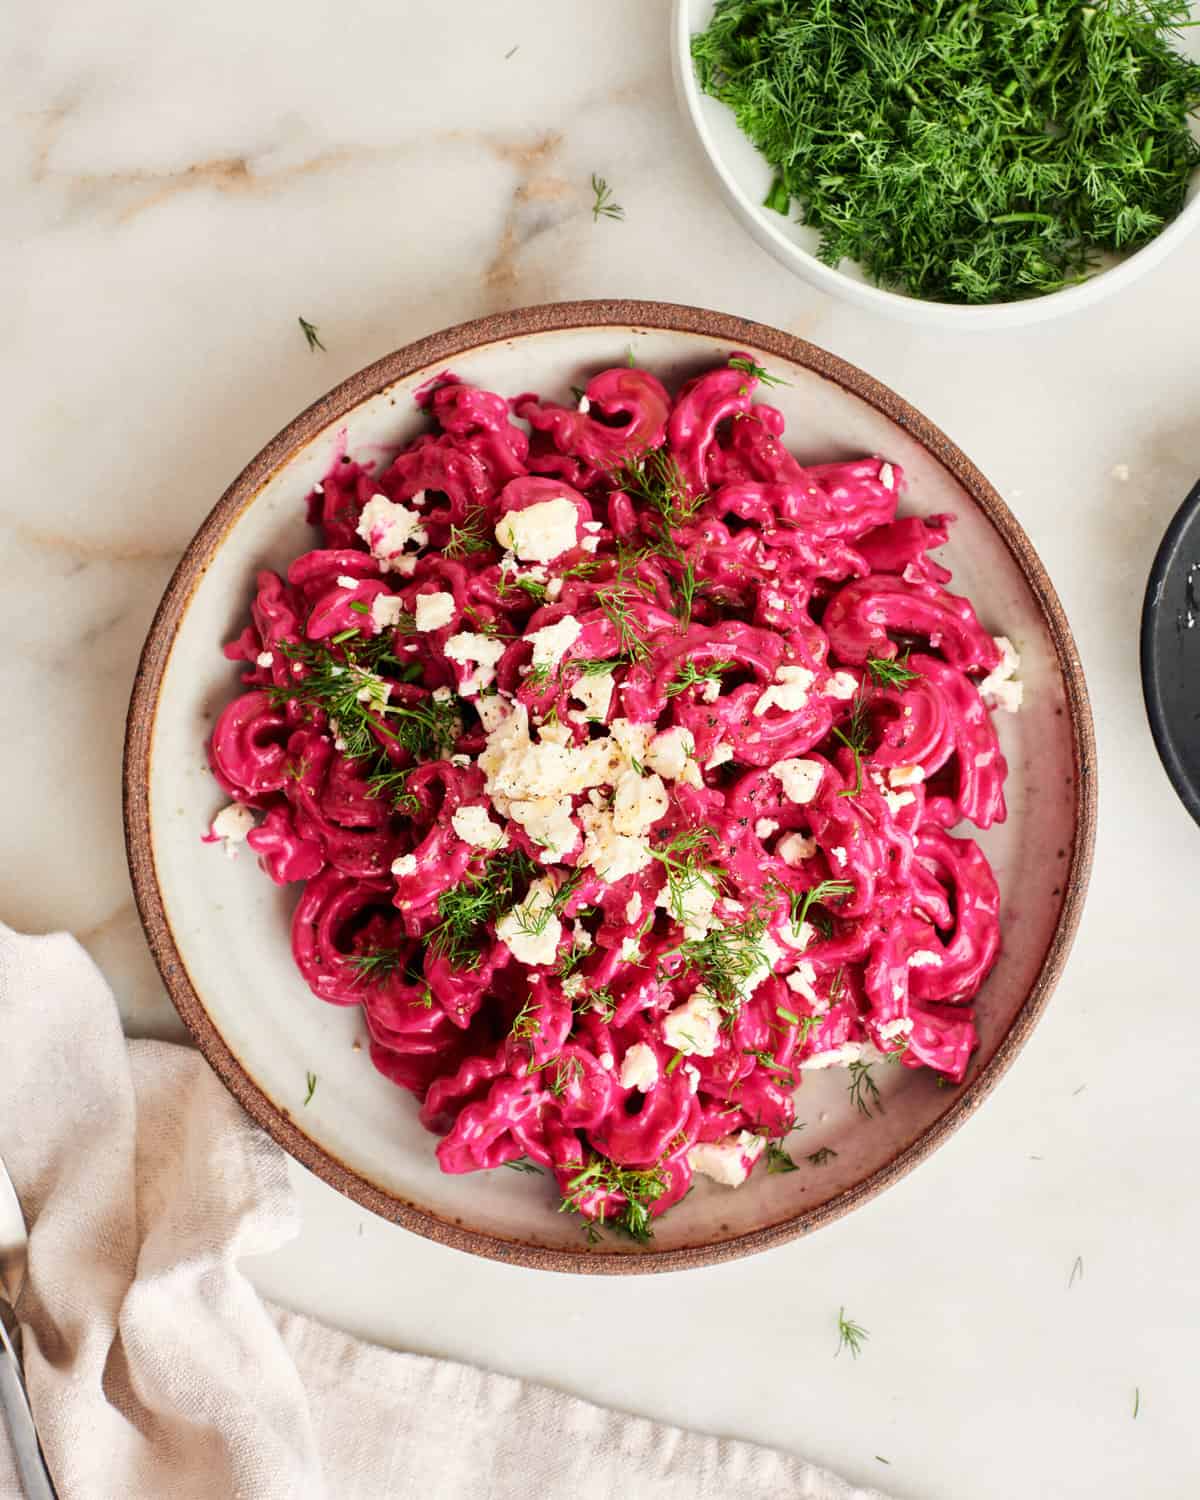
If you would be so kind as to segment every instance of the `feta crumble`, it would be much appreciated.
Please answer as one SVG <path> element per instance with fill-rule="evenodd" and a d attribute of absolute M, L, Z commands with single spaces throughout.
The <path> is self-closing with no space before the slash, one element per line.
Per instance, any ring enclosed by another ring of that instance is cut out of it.
<path fill-rule="evenodd" d="M 646 750 L 644 763 L 650 770 L 658 773 L 667 780 L 682 780 L 695 748 L 694 736 L 688 728 L 676 725 L 654 735 Z"/>
<path fill-rule="evenodd" d="M 476 848 L 495 849 L 503 846 L 506 841 L 506 835 L 504 829 L 492 821 L 486 807 L 482 805 L 465 805 L 456 809 L 451 818 L 452 827 L 460 839 Z"/>
<path fill-rule="evenodd" d="M 239 846 L 256 825 L 255 815 L 250 808 L 235 802 L 228 805 L 215 816 L 210 826 L 210 833 L 213 838 L 223 841 L 224 851 L 228 857 L 232 858 L 236 856 Z"/>
<path fill-rule="evenodd" d="M 838 671 L 825 684 L 823 690 L 826 695 L 842 701 L 847 701 L 854 698 L 859 689 L 859 682 L 850 672 Z"/>
<path fill-rule="evenodd" d="M 765 714 L 770 707 L 775 706 L 786 712 L 797 711 L 806 705 L 816 675 L 804 666 L 784 664 L 777 668 L 774 683 L 768 686 L 754 705 L 753 714 L 759 716 Z"/>
<path fill-rule="evenodd" d="M 799 1065 L 802 1070 L 815 1070 L 838 1066 L 847 1066 L 862 1059 L 867 1044 L 858 1042 L 845 1042 L 833 1048 L 816 1053 L 805 1059 Z"/>
<path fill-rule="evenodd" d="M 274 654 L 270 651 L 262 651 L 255 657 L 256 665 L 261 668 L 268 669 L 272 667 L 274 663 Z"/>
<path fill-rule="evenodd" d="M 383 594 L 374 596 L 371 605 L 370 618 L 377 633 L 390 628 L 394 629 L 398 626 L 404 612 L 402 600 L 398 596 Z"/>
<path fill-rule="evenodd" d="M 1023 699 L 1023 684 L 1015 679 L 1015 674 L 1020 665 L 1020 658 L 1012 643 L 1006 636 L 994 637 L 995 643 L 1001 652 L 1001 662 L 979 685 L 980 696 L 992 706 L 1014 714 L 1020 709 Z"/>
<path fill-rule="evenodd" d="M 688 1160 L 694 1172 L 700 1173 L 723 1185 L 736 1188 L 745 1182 L 753 1166 L 762 1154 L 766 1145 L 765 1138 L 743 1130 L 736 1137 L 732 1136 L 716 1142 L 700 1142 L 688 1151 Z"/>
<path fill-rule="evenodd" d="M 562 932 L 562 924 L 552 909 L 556 888 L 554 881 L 548 877 L 534 880 L 522 901 L 498 919 L 495 932 L 519 962 L 533 966 L 553 963 Z"/>
<path fill-rule="evenodd" d="M 769 818 L 760 818 L 755 823 L 754 830 L 757 837 L 761 840 L 765 840 L 778 830 L 780 826 L 778 822 Z"/>
<path fill-rule="evenodd" d="M 495 680 L 495 666 L 507 647 L 503 641 L 487 636 L 464 631 L 448 638 L 443 648 L 448 659 L 464 665 L 475 664 L 475 670 L 471 672 L 460 682 L 459 691 L 462 696 L 473 696 Z"/>
<path fill-rule="evenodd" d="M 711 993 L 705 986 L 700 985 L 684 1004 L 669 1012 L 662 1020 L 662 1036 L 665 1043 L 674 1050 L 683 1054 L 710 1057 L 716 1052 L 719 1041 L 722 1014 Z"/>
<path fill-rule="evenodd" d="M 582 705 L 582 711 L 573 711 L 571 716 L 576 722 L 605 721 L 610 710 L 615 684 L 613 674 L 609 672 L 581 677 L 570 689 L 570 696 Z"/>
<path fill-rule="evenodd" d="M 495 537 L 502 547 L 512 551 L 522 560 L 547 563 L 576 545 L 579 515 L 575 504 L 564 495 L 507 513 L 495 526 Z"/>
<path fill-rule="evenodd" d="M 417 866 L 417 860 L 414 854 L 409 853 L 398 857 L 392 862 L 390 869 L 393 876 L 404 877 L 415 873 Z"/>
<path fill-rule="evenodd" d="M 803 758 L 790 758 L 778 762 L 770 769 L 780 782 L 788 799 L 800 806 L 811 802 L 816 795 L 822 781 L 823 769 L 819 762 Z"/>
<path fill-rule="evenodd" d="M 455 601 L 452 593 L 445 592 L 422 593 L 416 597 L 415 612 L 415 625 L 418 632 L 430 632 L 441 628 L 449 624 L 455 613 Z"/>
<path fill-rule="evenodd" d="M 775 852 L 789 867 L 796 868 L 806 860 L 814 856 L 818 846 L 815 838 L 805 836 L 797 832 L 790 832 L 778 841 Z"/>
<path fill-rule="evenodd" d="M 422 526 L 422 518 L 418 512 L 391 500 L 386 495 L 376 494 L 364 507 L 358 522 L 357 533 L 367 544 L 372 554 L 386 570 L 394 564 L 410 542 L 418 546 L 427 544 L 428 537 Z"/>
<path fill-rule="evenodd" d="M 532 664 L 536 668 L 553 668 L 561 661 L 566 652 L 578 638 L 582 628 L 578 620 L 569 613 L 556 623 L 544 627 L 525 637 L 533 646 Z"/>

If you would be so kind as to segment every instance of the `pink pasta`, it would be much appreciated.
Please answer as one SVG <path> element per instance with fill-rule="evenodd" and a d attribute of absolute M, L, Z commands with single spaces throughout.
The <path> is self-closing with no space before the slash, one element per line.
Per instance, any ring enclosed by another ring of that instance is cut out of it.
<path fill-rule="evenodd" d="M 653 1219 L 686 1194 L 696 1170 L 734 1187 L 795 1127 L 795 1094 L 806 1070 L 835 1065 L 861 1072 L 884 1058 L 961 1082 L 977 1039 L 971 1005 L 999 952 L 998 887 L 981 849 L 948 829 L 1003 821 L 1005 768 L 988 703 L 1019 697 L 1009 643 L 991 638 L 930 553 L 947 540 L 950 517 L 896 518 L 903 472 L 879 457 L 804 468 L 784 447 L 782 414 L 751 396 L 764 373 L 742 354 L 669 393 L 651 372 L 625 367 L 599 372 L 571 407 L 523 394 L 510 402 L 444 374 L 420 395 L 431 424 L 381 474 L 343 458 L 313 494 L 309 514 L 324 543 L 277 574 L 260 573 L 249 625 L 225 653 L 245 663 L 244 690 L 222 713 L 209 746 L 213 774 L 235 802 L 212 825 L 231 849 L 243 836 L 273 881 L 303 883 L 291 934 L 296 963 L 315 996 L 363 1009 L 376 1068 L 416 1096 L 445 1171 L 459 1173 L 517 1163 L 544 1168 L 582 1219 L 648 1237 Z"/>

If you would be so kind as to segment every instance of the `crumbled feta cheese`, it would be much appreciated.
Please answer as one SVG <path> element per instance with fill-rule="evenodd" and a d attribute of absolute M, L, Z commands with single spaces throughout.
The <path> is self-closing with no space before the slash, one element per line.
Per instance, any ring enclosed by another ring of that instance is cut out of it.
<path fill-rule="evenodd" d="M 262 651 L 256 656 L 255 660 L 258 667 L 266 669 L 271 668 L 274 663 L 274 654 L 270 651 Z"/>
<path fill-rule="evenodd" d="M 797 966 L 795 970 L 786 976 L 785 983 L 793 991 L 814 1005 L 818 1003 L 818 997 L 815 988 L 816 976 L 815 967 L 811 961 L 803 960 Z"/>
<path fill-rule="evenodd" d="M 597 533 L 603 530 L 603 523 L 595 520 L 591 520 L 583 523 L 583 531 L 590 533 Z"/>
<path fill-rule="evenodd" d="M 799 951 L 804 951 L 813 938 L 815 929 L 808 921 L 803 921 L 797 924 L 789 920 L 785 922 L 780 930 L 780 936 L 787 945 Z"/>
<path fill-rule="evenodd" d="M 719 698 L 721 691 L 721 684 L 719 678 L 714 677 L 705 681 L 697 690 L 700 700 L 706 703 L 713 703 Z"/>
<path fill-rule="evenodd" d="M 621 1087 L 627 1090 L 637 1090 L 643 1093 L 649 1092 L 658 1082 L 659 1072 L 657 1057 L 653 1049 L 646 1043 L 638 1042 L 630 1046 L 625 1053 L 619 1075 Z"/>
<path fill-rule="evenodd" d="M 878 1027 L 878 1035 L 881 1041 L 893 1041 L 912 1032 L 915 1023 L 911 1017 L 902 1016 L 882 1023 Z"/>
<path fill-rule="evenodd" d="M 753 710 L 754 716 L 762 716 L 773 705 L 787 712 L 796 711 L 804 707 L 808 700 L 809 690 L 815 680 L 815 674 L 803 666 L 792 664 L 784 664 L 777 668 L 774 683 L 766 688 L 755 704 Z"/>
<path fill-rule="evenodd" d="M 824 684 L 823 691 L 826 695 L 842 701 L 847 701 L 853 698 L 859 689 L 859 682 L 851 673 L 844 671 L 838 671 Z"/>
<path fill-rule="evenodd" d="M 371 603 L 370 618 L 377 632 L 398 626 L 404 612 L 402 600 L 398 596 L 383 594 L 374 597 Z"/>
<path fill-rule="evenodd" d="M 706 769 L 713 769 L 734 759 L 735 751 L 728 743 L 720 742 L 714 748 L 706 764 Z"/>
<path fill-rule="evenodd" d="M 580 544 L 583 550 L 594 554 L 598 549 L 599 543 L 599 538 L 593 535 L 586 535 L 582 539 Z"/>
<path fill-rule="evenodd" d="M 797 832 L 790 832 L 778 841 L 775 853 L 790 867 L 795 868 L 815 854 L 818 846 L 815 838 L 807 837 Z"/>
<path fill-rule="evenodd" d="M 379 675 L 364 668 L 355 667 L 353 680 L 357 685 L 356 697 L 358 701 L 376 710 L 381 709 L 388 704 L 391 688 L 390 682 Z"/>
<path fill-rule="evenodd" d="M 554 881 L 548 877 L 533 881 L 523 900 L 497 920 L 496 932 L 518 961 L 527 965 L 547 965 L 553 962 L 562 933 L 562 924 L 552 908 L 556 889 Z"/>
<path fill-rule="evenodd" d="M 583 712 L 572 712 L 571 717 L 578 722 L 601 721 L 607 718 L 615 685 L 612 672 L 580 677 L 570 690 L 570 696 L 583 705 Z"/>
<path fill-rule="evenodd" d="M 559 598 L 563 589 L 563 579 L 558 576 L 549 580 L 547 584 L 547 597 L 551 602 Z"/>
<path fill-rule="evenodd" d="M 561 983 L 561 992 L 566 999 L 574 1000 L 582 991 L 585 985 L 584 975 L 577 973 L 573 973 L 564 978 Z"/>
<path fill-rule="evenodd" d="M 819 762 L 803 758 L 791 758 L 777 762 L 771 769 L 781 784 L 788 799 L 799 805 L 807 804 L 813 800 L 821 784 L 823 769 Z"/>
<path fill-rule="evenodd" d="M 540 859 L 543 863 L 557 863 L 574 850 L 579 840 L 579 831 L 572 818 L 572 801 L 568 795 L 560 798 L 516 799 L 508 803 L 508 811 L 511 817 L 523 827 L 533 841 L 541 846 Z"/>
<path fill-rule="evenodd" d="M 718 894 L 716 882 L 697 870 L 685 878 L 670 880 L 656 898 L 656 904 L 666 909 L 674 919 L 683 925 L 685 938 L 690 941 L 702 939 L 713 925 L 713 913 Z"/>
<path fill-rule="evenodd" d="M 908 966 L 912 968 L 933 967 L 940 967 L 943 962 L 942 954 L 929 950 L 917 950 L 908 957 Z"/>
<path fill-rule="evenodd" d="M 924 768 L 917 764 L 895 767 L 888 772 L 888 781 L 893 788 L 904 788 L 922 783 L 925 778 Z"/>
<path fill-rule="evenodd" d="M 573 947 L 585 952 L 591 949 L 594 945 L 593 938 L 581 921 L 575 920 L 572 925 L 572 939 Z"/>
<path fill-rule="evenodd" d="M 449 624 L 455 613 L 455 602 L 453 594 L 448 592 L 421 593 L 416 597 L 415 614 L 416 629 L 420 632 L 430 632 L 441 628 Z"/>
<path fill-rule="evenodd" d="M 893 465 L 887 462 L 883 462 L 880 467 L 878 477 L 881 484 L 886 490 L 893 490 L 895 481 Z"/>
<path fill-rule="evenodd" d="M 765 1138 L 743 1130 L 735 1137 L 731 1136 L 716 1142 L 701 1142 L 691 1148 L 687 1155 L 693 1171 L 707 1176 L 720 1184 L 735 1188 L 742 1185 L 766 1146 Z"/>
<path fill-rule="evenodd" d="M 588 397 L 584 394 L 579 399 L 577 405 L 577 411 L 583 415 L 587 415 L 590 411 L 590 402 Z"/>
<path fill-rule="evenodd" d="M 839 866 L 844 868 L 848 863 L 848 855 L 846 849 L 841 846 L 835 846 L 829 851 L 833 859 Z"/>
<path fill-rule="evenodd" d="M 847 1042 L 835 1047 L 815 1054 L 801 1061 L 800 1066 L 801 1070 L 814 1070 L 837 1066 L 846 1066 L 861 1059 L 867 1044 L 855 1042 Z"/>
<path fill-rule="evenodd" d="M 452 754 L 450 757 L 450 764 L 457 768 L 465 768 L 471 765 L 471 759 L 469 755 L 465 754 Z"/>
<path fill-rule="evenodd" d="M 662 779 L 656 774 L 643 778 L 631 769 L 622 773 L 616 784 L 612 813 L 614 827 L 618 833 L 634 836 L 642 835 L 669 811 L 669 800 Z"/>
<path fill-rule="evenodd" d="M 717 1049 L 720 1037 L 721 1011 L 709 990 L 702 985 L 695 990 L 686 1003 L 669 1012 L 662 1020 L 662 1036 L 666 1045 L 683 1054 L 711 1057 Z"/>
<path fill-rule="evenodd" d="M 443 648 L 448 659 L 464 664 L 475 663 L 477 668 L 461 681 L 459 691 L 464 696 L 471 696 L 478 693 L 480 689 L 489 685 L 495 680 L 495 665 L 503 654 L 506 647 L 503 641 L 484 635 L 464 631 L 448 638 Z"/>
<path fill-rule="evenodd" d="M 507 718 L 511 708 L 511 702 L 503 695 L 495 693 L 478 697 L 475 706 L 486 734 L 491 734 Z"/>
<path fill-rule="evenodd" d="M 452 690 L 446 686 L 440 686 L 433 691 L 432 696 L 433 701 L 438 702 L 448 702 L 454 695 Z"/>
<path fill-rule="evenodd" d="M 612 815 L 607 809 L 586 805 L 580 809 L 580 816 L 586 834 L 580 863 L 594 869 L 601 879 L 613 885 L 628 875 L 640 872 L 654 860 L 645 836 L 630 836 L 619 833 L 614 827 Z"/>
<path fill-rule="evenodd" d="M 1113 479 L 1119 482 L 1126 482 L 1129 480 L 1131 471 L 1129 465 L 1125 463 L 1118 463 L 1112 467 L 1111 474 Z"/>
<path fill-rule="evenodd" d="M 255 815 L 251 809 L 239 803 L 231 803 L 224 808 L 214 817 L 210 829 L 212 838 L 223 840 L 225 853 L 231 858 L 237 855 L 238 847 L 255 827 Z"/>
<path fill-rule="evenodd" d="M 677 780 L 682 777 L 695 747 L 694 737 L 688 728 L 676 725 L 655 735 L 650 741 L 645 754 L 645 765 L 668 780 Z"/>
<path fill-rule="evenodd" d="M 610 1052 L 605 1051 L 599 1054 L 597 1060 L 603 1068 L 610 1070 L 614 1067 L 615 1063 L 614 1055 Z"/>
<path fill-rule="evenodd" d="M 642 899 L 640 893 L 634 892 L 627 903 L 624 912 L 625 921 L 632 925 L 637 923 L 641 915 L 642 909 Z"/>
<path fill-rule="evenodd" d="M 634 724 L 623 718 L 618 718 L 611 724 L 611 735 L 629 760 L 645 764 L 647 760 L 649 743 L 655 727 L 651 724 Z"/>
<path fill-rule="evenodd" d="M 698 1069 L 694 1064 L 688 1063 L 683 1063 L 682 1071 L 688 1080 L 689 1090 L 693 1095 L 697 1093 L 700 1085 L 701 1077 Z"/>
<path fill-rule="evenodd" d="M 560 662 L 565 653 L 579 637 L 581 630 L 580 622 L 572 615 L 568 614 L 556 623 L 542 628 L 525 637 L 533 646 L 532 662 L 534 667 L 554 667 Z"/>
<path fill-rule="evenodd" d="M 464 805 L 455 810 L 451 818 L 452 827 L 459 838 L 472 846 L 489 849 L 499 848 L 506 842 L 506 835 L 504 829 L 492 821 L 486 807 L 482 805 Z"/>
<path fill-rule="evenodd" d="M 1002 658 L 996 669 L 979 684 L 980 695 L 991 706 L 1015 714 L 1021 706 L 1023 699 L 1023 684 L 1015 679 L 1015 674 L 1020 665 L 1020 658 L 1008 637 L 1000 636 L 994 638 Z"/>
<path fill-rule="evenodd" d="M 418 512 L 378 494 L 365 505 L 359 519 L 357 531 L 386 571 L 404 551 L 410 541 L 419 546 L 429 540 L 422 527 L 422 518 Z"/>
<path fill-rule="evenodd" d="M 576 545 L 578 525 L 578 512 L 574 503 L 564 495 L 534 504 L 524 509 L 507 513 L 495 526 L 495 536 L 500 545 L 512 551 L 523 560 L 547 563 Z"/>
<path fill-rule="evenodd" d="M 348 574 L 337 576 L 337 586 L 342 589 L 352 591 L 356 589 L 361 581 L 360 579 Z"/>
<path fill-rule="evenodd" d="M 398 877 L 404 877 L 413 874 L 417 867 L 417 860 L 414 854 L 409 853 L 398 857 L 391 864 L 391 873 Z"/>
<path fill-rule="evenodd" d="M 623 961 L 636 965 L 642 957 L 640 945 L 636 937 L 628 936 L 622 939 L 620 950 L 620 956 Z"/>
<path fill-rule="evenodd" d="M 767 818 L 759 818 L 755 824 L 755 834 L 761 840 L 765 840 L 778 830 L 780 825 L 777 821 Z"/>

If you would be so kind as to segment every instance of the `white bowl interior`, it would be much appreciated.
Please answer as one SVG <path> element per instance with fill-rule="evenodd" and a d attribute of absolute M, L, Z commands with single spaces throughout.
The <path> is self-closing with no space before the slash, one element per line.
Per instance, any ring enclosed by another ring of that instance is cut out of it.
<path fill-rule="evenodd" d="M 699 91 L 690 55 L 690 38 L 709 25 L 717 0 L 676 0 L 673 39 L 676 82 L 684 112 L 691 122 L 727 202 L 761 246 L 793 270 L 833 293 L 906 320 L 952 326 L 1012 326 L 1046 319 L 1098 300 L 1147 270 L 1200 221 L 1200 169 L 1192 176 L 1186 210 L 1152 242 L 1131 257 L 1105 257 L 1102 268 L 1080 286 L 1039 298 L 977 307 L 933 302 L 875 286 L 855 262 L 845 261 L 834 269 L 817 260 L 818 231 L 763 206 L 775 174 L 766 161 L 738 127 L 731 109 Z M 1200 31 L 1193 29 L 1181 34 L 1180 51 L 1200 58 Z M 1192 119 L 1192 131 L 1200 140 L 1200 120 Z"/>
<path fill-rule="evenodd" d="M 316 1145 L 371 1183 L 450 1221 L 499 1236 L 570 1250 L 586 1249 L 577 1220 L 559 1213 L 549 1180 L 503 1170 L 464 1177 L 442 1175 L 413 1100 L 376 1073 L 368 1058 L 360 1015 L 315 999 L 295 969 L 289 951 L 289 918 L 298 889 L 274 887 L 246 850 L 232 862 L 200 839 L 224 799 L 206 768 L 204 746 L 215 717 L 238 689 L 237 670 L 220 652 L 246 620 L 256 570 L 285 565 L 316 542 L 304 519 L 304 499 L 341 451 L 384 460 L 425 425 L 411 394 L 431 373 L 421 370 L 364 403 L 310 442 L 273 475 L 230 528 L 187 605 L 165 669 L 153 735 L 150 786 L 152 852 L 166 912 L 181 957 L 212 1022 L 251 1079 Z M 1035 982 L 1062 905 L 1064 875 L 1072 847 L 1074 808 L 1071 734 L 1060 670 L 1034 595 L 997 532 L 942 464 L 901 428 L 831 380 L 761 352 L 758 359 L 792 383 L 764 394 L 789 418 L 786 439 L 803 460 L 820 460 L 876 452 L 904 465 L 911 485 L 903 509 L 914 513 L 953 512 L 959 517 L 944 559 L 991 631 L 1011 636 L 1021 653 L 1027 707 L 1017 716 L 1000 715 L 999 732 L 1010 766 L 1008 822 L 979 837 L 996 870 L 1003 894 L 1004 951 L 979 1000 L 982 1043 L 968 1078 L 985 1066 Z M 737 1192 L 706 1182 L 661 1222 L 654 1247 L 668 1249 L 731 1238 L 787 1219 L 857 1184 L 910 1145 L 955 1102 L 955 1092 L 936 1088 L 933 1076 L 882 1068 L 887 1112 L 866 1120 L 851 1108 L 841 1070 L 809 1075 L 797 1101 L 804 1130 L 789 1141 L 797 1157 L 828 1144 L 839 1154 L 828 1165 L 779 1176 L 759 1172 Z M 569 386 L 637 351 L 637 359 L 672 383 L 729 352 L 697 334 L 583 327 L 480 346 L 452 362 L 461 377 L 508 394 L 530 390 L 566 400 Z M 318 1077 L 311 1103 L 303 1104 L 309 1072 Z M 630 1249 L 611 1236 L 604 1250 Z"/>

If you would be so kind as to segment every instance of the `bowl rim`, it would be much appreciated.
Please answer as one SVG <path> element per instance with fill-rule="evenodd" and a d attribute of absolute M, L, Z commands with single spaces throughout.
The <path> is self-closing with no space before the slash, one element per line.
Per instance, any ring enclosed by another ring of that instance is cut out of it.
<path fill-rule="evenodd" d="M 127 719 L 123 768 L 123 812 L 126 849 L 137 908 L 150 948 L 171 1000 L 202 1054 L 250 1116 L 302 1165 L 358 1204 L 433 1241 L 499 1261 L 570 1273 L 651 1274 L 715 1264 L 771 1248 L 834 1221 L 894 1183 L 930 1154 L 977 1109 L 1012 1063 L 1036 1024 L 1065 965 L 1080 919 L 1092 861 L 1097 806 L 1094 731 L 1083 669 L 1061 603 L 1032 545 L 1006 504 L 971 461 L 933 424 L 884 384 L 817 345 L 740 317 L 684 305 L 627 300 L 592 300 L 541 305 L 488 315 L 432 334 L 383 357 L 340 383 L 282 429 L 240 473 L 204 520 L 181 558 L 153 618 L 136 671 Z M 401 380 L 483 347 L 564 330 L 608 327 L 627 335 L 650 330 L 701 336 L 734 348 L 749 348 L 791 361 L 842 387 L 902 427 L 958 480 L 997 531 L 1038 602 L 1064 683 L 1074 765 L 1075 825 L 1061 908 L 1034 983 L 992 1058 L 919 1137 L 867 1177 L 822 1204 L 727 1240 L 662 1250 L 558 1249 L 461 1225 L 369 1181 L 305 1134 L 287 1112 L 268 1099 L 217 1030 L 193 985 L 171 929 L 155 868 L 150 813 L 151 751 L 162 682 L 178 628 L 207 567 L 240 516 L 297 451 L 351 410 Z"/>
<path fill-rule="evenodd" d="M 759 245 L 794 273 L 827 292 L 863 307 L 915 324 L 932 325 L 954 330 L 1026 326 L 1073 313 L 1121 290 L 1148 272 L 1200 224 L 1200 192 L 1196 193 L 1151 241 L 1111 266 L 1097 271 L 1074 285 L 1036 297 L 979 304 L 961 304 L 916 297 L 852 278 L 838 267 L 829 266 L 790 239 L 773 220 L 772 213 L 750 199 L 726 165 L 702 111 L 703 98 L 691 62 L 692 0 L 674 0 L 670 46 L 677 98 L 726 203 Z"/>
<path fill-rule="evenodd" d="M 1181 737 L 1176 731 L 1174 716 L 1168 706 L 1163 684 L 1164 671 L 1159 638 L 1163 607 L 1162 598 L 1175 565 L 1179 549 L 1195 525 L 1200 507 L 1200 484 L 1199 480 L 1191 489 L 1172 518 L 1161 540 L 1150 571 L 1144 596 L 1140 626 L 1140 663 L 1145 710 L 1159 759 L 1177 796 L 1195 822 L 1200 824 L 1200 784 L 1189 769 Z"/>

